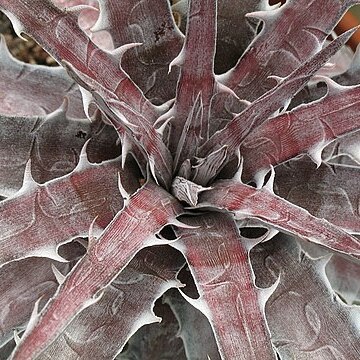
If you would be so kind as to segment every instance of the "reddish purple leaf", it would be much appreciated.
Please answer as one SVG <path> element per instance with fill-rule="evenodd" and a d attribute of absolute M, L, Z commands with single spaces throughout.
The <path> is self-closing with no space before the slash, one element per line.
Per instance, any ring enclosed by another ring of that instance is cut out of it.
<path fill-rule="evenodd" d="M 28 66 L 10 59 L 5 50 L 0 62 L 0 195 L 11 196 L 6 200 L 0 198 L 0 281 L 3 275 L 3 294 L 0 294 L 5 320 L 0 319 L 0 359 L 99 359 L 152 360 L 158 358 L 203 359 L 359 359 L 360 317 L 357 307 L 343 304 L 334 289 L 348 304 L 356 304 L 359 296 L 358 267 L 360 257 L 358 194 L 359 145 L 357 58 L 346 72 L 343 45 L 354 30 L 348 31 L 323 48 L 325 40 L 346 9 L 360 0 L 289 1 L 270 10 L 249 14 L 245 20 L 243 13 L 254 10 L 269 10 L 269 0 L 0 0 L 0 7 L 10 18 L 18 34 L 28 33 L 66 69 L 71 77 L 80 87 L 88 123 L 80 106 L 78 86 L 63 71 Z M 71 261 L 80 248 L 82 257 L 66 277 L 64 268 L 48 270 L 51 259 Z M 22 332 L 35 297 L 44 294 L 46 298 L 36 302 L 25 333 L 11 336 L 11 326 Z M 79 148 L 91 137 L 88 150 L 91 161 L 114 160 L 92 165 L 79 154 Z M 317 170 L 300 166 L 299 156 L 309 154 L 319 167 Z M 186 284 L 179 297 L 163 293 L 171 287 L 179 287 L 178 278 Z M 243 184 L 239 164 L 247 181 L 256 180 L 258 189 Z M 54 276 L 61 285 L 39 314 L 54 287 Z M 288 200 L 274 194 L 272 189 L 276 170 L 278 191 Z M 296 175 L 284 162 L 297 160 Z M 25 172 L 24 186 L 14 195 L 22 173 Z M 10 305 L 25 305 L 12 317 Z M 171 247 L 154 248 L 155 245 L 172 245 L 187 257 L 185 259 Z M 333 77 L 350 87 L 339 86 L 323 76 Z M 29 158 L 36 178 L 23 166 Z M 57 103 L 68 97 L 69 110 Z M 32 266 L 42 263 L 28 282 Z M 86 239 L 72 239 L 90 234 L 85 256 Z M 1 115 L 1 110 L 26 116 Z M 297 237 L 302 252 L 287 232 Z M 154 313 L 165 318 L 160 326 Z M 115 159 L 121 142 L 121 158 Z M 262 186 L 270 168 L 270 179 Z M 178 271 L 186 259 L 189 265 Z M 18 343 L 11 357 L 10 348 Z M 184 209 L 181 201 L 192 206 Z M 176 217 L 183 215 L 183 224 Z"/>
<path fill-rule="evenodd" d="M 288 76 L 280 81 L 276 86 L 250 104 L 247 108 L 231 120 L 225 128 L 215 133 L 199 150 L 198 156 L 204 158 L 211 155 L 215 150 L 226 146 L 228 150 L 227 161 L 224 161 L 223 165 L 235 156 L 236 152 L 246 137 L 255 129 L 266 122 L 269 117 L 282 106 L 286 106 L 286 103 L 308 82 L 311 77 L 348 39 L 355 30 L 351 30 L 343 34 L 314 56 L 295 70 Z M 201 180 L 201 185 L 206 185 L 205 180 L 209 181 L 210 179 Z M 196 176 L 193 180 L 198 183 Z"/>
<path fill-rule="evenodd" d="M 360 91 L 360 86 L 352 87 L 343 87 L 327 79 L 329 86 L 328 94 L 324 98 L 309 104 L 305 104 L 270 119 L 250 133 L 244 141 L 240 148 L 241 154 L 244 158 L 244 181 L 255 178 L 256 182 L 261 184 L 265 175 L 269 170 L 271 165 L 275 166 L 299 155 L 308 153 L 319 166 L 321 162 L 321 154 L 324 147 L 337 138 L 356 130 L 360 129 L 360 121 L 357 114 L 360 109 L 359 95 Z M 303 132 L 305 127 L 307 131 Z"/>
<path fill-rule="evenodd" d="M 325 220 L 314 217 L 308 211 L 289 202 L 281 198 L 265 187 L 261 189 L 257 189 L 234 180 L 220 180 L 213 185 L 212 190 L 204 192 L 200 197 L 199 205 L 203 207 L 211 206 L 219 209 L 223 209 L 235 213 L 235 217 L 239 219 L 253 217 L 278 229 L 289 233 L 311 242 L 322 245 L 335 251 L 350 255 L 356 258 L 360 258 L 360 241 L 334 225 Z"/>
<path fill-rule="evenodd" d="M 352 0 L 324 0 L 320 2 L 315 0 L 299 0 L 295 1 L 288 1 L 281 8 L 270 11 L 261 11 L 248 15 L 263 21 L 263 30 L 251 44 L 236 66 L 221 78 L 224 84 L 234 90 L 240 98 L 253 101 L 262 95 L 272 87 L 274 83 L 268 75 L 285 77 L 320 50 L 323 43 L 333 28 L 343 15 L 346 9 L 358 1 Z"/>
<path fill-rule="evenodd" d="M 159 321 L 152 311 L 155 300 L 171 287 L 176 287 L 181 284 L 176 280 L 176 276 L 184 262 L 183 257 L 175 250 L 169 247 L 162 246 L 148 248 L 141 250 L 118 277 L 104 290 L 104 294 L 97 303 L 85 309 L 75 318 L 58 338 L 37 358 L 41 360 L 51 359 L 64 360 L 75 360 L 86 359 L 106 360 L 114 358 L 126 343 L 131 335 L 142 326 Z"/>
<path fill-rule="evenodd" d="M 63 11 L 58 8 L 49 0 L 34 0 L 30 3 L 26 0 L 15 0 L 10 3 L 5 0 L 0 0 L 0 8 L 12 20 L 15 30 L 19 33 L 23 32 L 28 33 L 48 51 L 59 63 L 66 61 L 72 64 L 77 70 L 82 72 L 91 78 L 97 81 L 110 91 L 114 92 L 119 99 L 127 102 L 130 107 L 147 115 L 149 119 L 155 120 L 157 113 L 155 109 L 120 66 L 119 61 L 113 56 L 97 47 L 79 27 L 78 22 L 78 17 L 81 12 L 82 8 L 77 8 L 73 11 L 71 10 Z"/>
<path fill-rule="evenodd" d="M 176 217 L 183 212 L 181 205 L 164 190 L 153 183 L 149 182 L 135 193 L 129 200 L 128 204 L 118 213 L 97 240 L 91 236 L 87 255 L 81 259 L 59 288 L 55 296 L 47 305 L 43 312 L 33 320 L 24 335 L 20 344 L 15 350 L 13 358 L 18 360 L 36 357 L 62 333 L 79 312 L 98 301 L 103 296 L 103 291 L 126 266 L 139 250 L 148 246 L 155 245 L 159 240 L 155 237 L 155 233 L 160 231 L 164 226 L 170 223 L 178 223 Z"/>
<path fill-rule="evenodd" d="M 169 149 L 176 154 L 175 163 L 175 168 L 181 165 L 184 160 L 193 156 L 197 147 L 208 138 L 209 128 L 209 119 L 211 102 L 215 89 L 214 73 L 213 72 L 216 37 L 216 1 L 212 0 L 201 1 L 199 0 L 190 1 L 186 36 L 184 45 L 180 53 L 173 61 L 171 65 L 180 65 L 180 75 L 176 93 L 176 97 L 174 105 L 166 116 L 171 121 Z M 194 136 L 188 136 L 188 132 L 195 133 Z M 191 116 L 189 114 L 189 109 L 193 108 Z M 179 138 L 179 143 L 173 140 Z M 192 141 L 195 136 L 195 143 Z"/>
<path fill-rule="evenodd" d="M 216 45 L 215 68 L 215 72 L 219 74 L 223 73 L 233 67 L 255 36 L 258 23 L 256 19 L 245 18 L 245 14 L 258 10 L 266 10 L 268 6 L 267 2 L 262 0 L 221 0 L 218 4 L 217 34 Z M 174 2 L 172 8 L 176 18 L 179 22 L 180 29 L 185 33 L 186 29 L 188 6 L 188 0 L 180 0 Z M 236 28 L 236 32 L 232 30 Z"/>
<path fill-rule="evenodd" d="M 173 245 L 183 253 L 187 260 L 201 298 L 190 301 L 207 316 L 213 329 L 221 357 L 225 359 L 277 359 L 272 347 L 269 334 L 263 312 L 263 307 L 266 301 L 266 295 L 255 288 L 247 251 L 238 232 L 235 223 L 229 215 L 216 213 L 201 216 L 187 217 L 182 220 L 188 224 L 201 228 L 201 232 L 196 229 L 186 229 L 177 231 L 181 238 Z"/>
<path fill-rule="evenodd" d="M 53 258 L 61 261 L 57 252 L 57 246 L 62 243 L 67 242 L 76 237 L 87 236 L 90 224 L 96 218 L 96 231 L 101 230 L 109 223 L 114 215 L 121 207 L 122 201 L 117 184 L 117 176 L 120 171 L 118 159 L 98 164 L 89 164 L 84 153 L 77 168 L 69 174 L 51 181 L 44 184 L 36 184 L 27 169 L 23 186 L 17 194 L 0 203 L 1 220 L 0 225 L 1 232 L 0 241 L 0 266 L 10 261 L 31 256 L 41 256 Z M 129 182 L 123 185 L 133 190 L 136 183 L 135 178 L 130 176 L 132 168 L 128 169 Z"/>
<path fill-rule="evenodd" d="M 98 83 L 90 78 L 85 74 L 79 72 L 69 64 L 66 64 L 68 70 L 79 83 L 90 86 L 95 102 L 99 107 L 108 117 L 112 124 L 121 136 L 126 133 L 129 141 L 133 142 L 136 146 L 142 150 L 149 164 L 151 172 L 156 182 L 168 189 L 171 181 L 172 169 L 172 160 L 170 152 L 162 140 L 162 136 L 154 127 L 149 120 L 144 114 L 133 109 L 125 102 L 119 101 L 112 92 L 104 88 Z"/>

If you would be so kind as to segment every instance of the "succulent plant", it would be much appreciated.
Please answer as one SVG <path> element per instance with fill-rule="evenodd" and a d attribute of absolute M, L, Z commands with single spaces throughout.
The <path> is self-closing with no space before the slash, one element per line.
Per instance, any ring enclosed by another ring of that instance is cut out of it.
<path fill-rule="evenodd" d="M 11 56 L 2 40 L 0 52 L 0 197 L 0 359 L 152 359 L 230 359 L 331 359 L 356 360 L 360 358 L 360 242 L 359 199 L 360 59 L 344 45 L 354 30 L 335 37 L 332 29 L 355 0 L 289 1 L 273 6 L 264 0 L 100 0 L 94 1 L 0 0 L 0 8 L 10 19 L 18 36 L 29 35 L 62 65 L 54 68 L 22 63 Z"/>

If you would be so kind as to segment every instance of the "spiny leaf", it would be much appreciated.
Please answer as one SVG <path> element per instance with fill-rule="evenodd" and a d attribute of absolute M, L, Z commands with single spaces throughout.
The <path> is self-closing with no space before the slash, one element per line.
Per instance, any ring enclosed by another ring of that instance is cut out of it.
<path fill-rule="evenodd" d="M 66 275 L 84 253 L 84 248 L 76 241 L 64 245 L 60 249 L 60 254 L 68 260 L 68 263 L 53 262 L 53 259 L 32 257 L 9 263 L 3 266 L 0 270 L 0 302 L 1 306 L 0 327 L 0 344 L 9 339 L 13 336 L 14 328 L 17 332 L 21 332 L 25 328 L 34 307 L 35 302 L 41 297 L 41 301 L 39 305 L 41 309 L 55 292 L 58 286 L 55 275 L 52 268 L 55 267 L 59 273 Z M 0 350 L 0 359 L 2 354 Z"/>
<path fill-rule="evenodd" d="M 233 67 L 241 56 L 256 34 L 256 28 L 259 22 L 255 19 L 250 19 L 245 17 L 246 14 L 254 11 L 265 10 L 269 8 L 267 1 L 259 0 L 223 0 L 218 2 L 218 13 L 216 45 L 215 70 L 216 74 L 221 74 Z M 181 30 L 185 33 L 187 21 L 188 5 L 189 0 L 175 1 L 172 7 L 175 17 L 178 21 Z M 236 31 L 231 31 L 236 28 Z"/>
<path fill-rule="evenodd" d="M 172 173 L 172 159 L 169 151 L 162 140 L 161 135 L 156 130 L 149 120 L 144 114 L 133 109 L 125 102 L 117 100 L 115 94 L 104 88 L 98 83 L 90 78 L 85 74 L 79 72 L 69 64 L 63 64 L 67 66 L 69 72 L 82 84 L 90 86 L 90 89 L 96 103 L 99 107 L 108 117 L 110 121 L 121 136 L 125 132 L 129 135 L 129 139 L 139 148 L 143 151 L 145 157 L 149 164 L 152 175 L 156 182 L 169 189 Z"/>
<path fill-rule="evenodd" d="M 8 15 L 13 23 L 15 30 L 19 34 L 22 32 L 28 33 L 39 43 L 60 63 L 65 60 L 69 62 L 80 71 L 91 78 L 100 82 L 103 86 L 116 94 L 120 100 L 124 100 L 134 109 L 148 115 L 149 119 L 155 119 L 157 112 L 153 105 L 145 98 L 140 90 L 118 64 L 116 59 L 108 53 L 98 48 L 78 26 L 78 16 L 81 9 L 63 11 L 58 8 L 49 0 L 34 0 L 29 3 L 27 0 L 15 0 L 10 3 L 5 0 L 0 0 L 0 9 Z"/>
<path fill-rule="evenodd" d="M 161 357 L 165 359 L 188 360 L 184 350 L 184 346 L 182 340 L 177 336 L 179 329 L 179 325 L 175 316 L 170 308 L 167 304 L 163 304 L 160 298 L 156 303 L 154 309 L 155 314 L 161 318 L 161 322 L 149 324 L 142 327 L 130 338 L 123 352 L 116 357 L 116 360 L 130 360 L 157 359 L 159 355 L 159 348 L 161 353 Z"/>
<path fill-rule="evenodd" d="M 41 307 L 43 307 L 48 299 L 54 294 L 57 288 L 57 284 L 50 265 L 51 260 L 44 258 L 29 258 L 7 264 L 0 269 L 0 302 L 1 306 L 0 319 L 0 344 L 11 338 L 13 329 L 25 326 L 27 321 L 31 314 L 35 301 L 42 296 L 42 302 Z M 67 267 L 68 264 L 57 263 L 58 268 Z"/>
<path fill-rule="evenodd" d="M 267 92 L 252 103 L 242 112 L 233 118 L 224 129 L 220 130 L 211 137 L 199 150 L 199 156 L 204 157 L 222 146 L 228 146 L 228 160 L 233 157 L 246 137 L 255 129 L 265 122 L 278 109 L 283 106 L 308 82 L 311 77 L 348 39 L 355 30 L 351 30 L 343 34 L 314 56 L 295 70 L 288 76 L 279 82 L 277 86 Z M 207 185 L 202 180 L 201 185 Z M 196 178 L 192 180 L 196 181 Z"/>
<path fill-rule="evenodd" d="M 250 17 L 254 17 L 263 21 L 263 29 L 251 44 L 237 64 L 236 67 L 223 76 L 223 83 L 235 91 L 240 98 L 252 101 L 261 96 L 273 86 L 274 82 L 268 75 L 286 77 L 319 50 L 336 23 L 339 21 L 345 10 L 356 2 L 347 0 L 325 0 L 320 2 L 315 0 L 288 1 L 280 8 L 270 11 L 262 11 L 247 15 Z"/>
<path fill-rule="evenodd" d="M 360 141 L 359 143 L 360 135 L 360 130 L 352 133 L 344 135 L 344 136 L 337 139 L 325 148 L 323 152 L 323 157 L 326 162 L 330 163 L 348 164 L 354 166 L 358 166 L 360 163 Z"/>
<path fill-rule="evenodd" d="M 360 234 L 360 220 L 358 212 L 358 198 L 360 191 L 358 177 L 360 172 L 360 168 L 342 165 L 329 165 L 323 164 L 317 169 L 315 165 L 309 158 L 304 158 L 292 161 L 276 168 L 275 187 L 275 192 L 281 197 L 298 206 L 308 210 L 313 215 L 319 218 L 323 218 L 351 233 Z M 338 210 L 340 206 L 341 211 Z"/>
<path fill-rule="evenodd" d="M 215 85 L 213 69 L 216 38 L 216 1 L 212 0 L 201 1 L 197 0 L 191 0 L 189 6 L 188 22 L 184 46 L 179 54 L 172 62 L 171 66 L 177 65 L 180 66 L 180 75 L 176 93 L 176 97 L 174 105 L 167 115 L 171 120 L 170 137 L 169 148 L 174 153 L 176 152 L 176 158 L 175 167 L 177 168 L 188 156 L 192 157 L 194 153 L 189 153 L 190 149 L 194 151 L 197 148 L 189 141 L 192 139 L 186 136 L 190 126 L 198 128 L 196 132 L 197 144 L 199 145 L 208 138 L 209 128 L 209 120 L 211 101 L 215 91 Z M 188 109 L 195 107 L 192 116 L 188 117 Z M 195 104 L 198 103 L 197 107 L 201 112 L 198 117 Z M 179 144 L 172 139 L 177 139 L 181 137 Z M 185 123 L 190 121 L 190 123 L 184 128 Z"/>
<path fill-rule="evenodd" d="M 309 154 L 319 167 L 321 160 L 321 154 L 324 147 L 338 138 L 360 128 L 360 121 L 357 114 L 360 109 L 359 95 L 360 91 L 360 86 L 348 87 L 343 87 L 327 79 L 329 89 L 327 95 L 316 102 L 299 106 L 288 112 L 281 114 L 270 119 L 251 132 L 240 147 L 241 154 L 244 158 L 244 182 L 255 178 L 260 185 L 263 178 L 268 171 L 271 165 L 275 166 L 302 154 Z"/>
<path fill-rule="evenodd" d="M 119 149 L 116 144 L 118 137 L 115 130 L 98 119 L 90 123 L 87 119 L 80 119 L 70 118 L 65 114 L 66 106 L 65 106 L 45 116 L 27 117 L 0 116 L 0 170 L 3 174 L 0 180 L 0 195 L 8 197 L 20 189 L 24 174 L 26 164 L 30 158 L 32 175 L 37 182 L 42 183 L 69 173 L 74 169 L 80 157 L 81 149 L 87 140 L 91 139 L 87 146 L 87 151 L 90 161 L 97 163 L 110 158 L 115 158 L 119 153 Z"/>
<path fill-rule="evenodd" d="M 116 57 L 116 50 L 127 43 L 141 43 L 142 45 L 127 51 L 122 58 L 121 65 L 131 78 L 140 88 L 148 99 L 154 103 L 161 104 L 175 97 L 175 86 L 178 75 L 178 71 L 174 68 L 168 76 L 168 65 L 181 49 L 183 36 L 177 28 L 172 17 L 168 1 L 164 0 L 149 1 L 129 0 L 124 1 L 108 0 L 99 0 L 100 16 L 92 31 L 106 30 L 110 33 L 115 47 L 113 53 Z"/>
<path fill-rule="evenodd" d="M 218 351 L 217 346 L 212 329 L 206 317 L 182 297 L 177 289 L 171 289 L 163 295 L 163 301 L 170 306 L 171 309 L 174 313 L 179 323 L 179 331 L 178 335 L 183 340 L 187 358 L 197 360 L 209 358 L 212 360 L 221 360 L 220 355 Z"/>
<path fill-rule="evenodd" d="M 273 342 L 281 356 L 285 358 L 295 357 L 307 360 L 319 359 L 326 359 L 357 360 L 360 355 L 360 327 L 359 320 L 360 312 L 358 307 L 351 307 L 342 303 L 334 293 L 325 275 L 325 266 L 328 258 L 313 259 L 303 252 L 293 239 L 282 235 L 254 248 L 251 255 L 258 286 L 269 286 L 280 273 L 279 285 L 267 303 L 265 309 L 272 335 Z"/>
<path fill-rule="evenodd" d="M 0 266 L 10 261 L 31 256 L 43 256 L 58 259 L 57 246 L 79 236 L 87 236 L 90 224 L 96 216 L 96 228 L 101 229 L 107 225 L 121 206 L 121 199 L 117 186 L 117 172 L 120 171 L 117 159 L 99 164 L 91 164 L 83 159 L 74 171 L 69 174 L 51 181 L 44 184 L 35 183 L 28 172 L 23 186 L 17 194 L 0 203 L 1 220 L 0 225 L 1 232 L 0 239 Z M 129 186 L 133 187 L 129 179 Z"/>
<path fill-rule="evenodd" d="M 102 233 L 98 239 L 90 238 L 87 255 L 80 260 L 58 290 L 54 297 L 47 305 L 43 312 L 34 320 L 34 324 L 28 328 L 13 355 L 13 359 L 27 359 L 36 357 L 60 335 L 75 317 L 85 308 L 99 301 L 104 292 L 104 290 L 142 248 L 153 245 L 160 241 L 153 235 L 169 223 L 176 222 L 176 217 L 183 212 L 181 205 L 164 190 L 153 183 L 149 182 L 136 192 L 130 199 L 128 203 L 113 219 Z"/>
<path fill-rule="evenodd" d="M 257 189 L 234 180 L 220 180 L 213 185 L 211 190 L 205 192 L 200 196 L 199 205 L 204 207 L 209 206 L 227 210 L 233 212 L 238 219 L 252 217 L 264 222 L 280 230 L 287 232 L 311 242 L 322 245 L 335 251 L 350 255 L 356 258 L 360 258 L 360 241 L 334 225 L 325 220 L 314 217 L 308 211 L 289 202 L 277 196 L 265 187 L 261 189 Z"/>
<path fill-rule="evenodd" d="M 254 286 L 248 255 L 234 222 L 229 215 L 213 213 L 195 217 L 187 217 L 182 220 L 193 226 L 201 226 L 201 233 L 196 230 L 182 229 L 177 232 L 181 238 L 173 245 L 183 253 L 187 260 L 200 295 L 199 299 L 190 302 L 205 314 L 208 318 L 213 329 L 222 359 L 277 359 L 271 346 L 269 334 L 263 312 L 263 307 L 266 301 L 265 295 L 260 293 Z"/>
<path fill-rule="evenodd" d="M 152 309 L 155 301 L 169 288 L 180 284 L 175 278 L 185 261 L 177 251 L 169 247 L 161 246 L 143 249 L 139 252 L 124 270 L 105 290 L 100 300 L 95 304 L 83 310 L 69 325 L 64 331 L 37 359 L 42 360 L 50 359 L 65 360 L 74 360 L 87 359 L 106 360 L 114 358 L 130 338 L 141 326 L 161 320 L 153 314 Z M 78 329 L 86 329 L 80 333 Z"/>

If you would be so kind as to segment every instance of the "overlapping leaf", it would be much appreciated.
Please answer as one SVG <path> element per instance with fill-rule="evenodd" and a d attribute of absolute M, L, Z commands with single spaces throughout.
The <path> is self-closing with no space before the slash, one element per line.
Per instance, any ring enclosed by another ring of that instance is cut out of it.
<path fill-rule="evenodd" d="M 253 131 L 244 141 L 240 148 L 240 152 L 244 158 L 244 180 L 247 181 L 255 178 L 260 185 L 270 166 L 275 166 L 302 154 L 309 154 L 319 166 L 320 166 L 322 151 L 326 145 L 344 135 L 359 129 L 360 124 L 358 113 L 360 108 L 359 97 L 360 86 L 343 87 L 327 79 L 329 88 L 326 96 L 315 102 L 297 107 L 290 111 L 269 119 Z"/>
<path fill-rule="evenodd" d="M 312 215 L 306 210 L 291 203 L 275 195 L 270 187 L 271 182 L 259 190 L 235 180 L 220 180 L 214 184 L 212 189 L 203 193 L 200 198 L 199 204 L 203 207 L 210 206 L 233 212 L 238 219 L 253 217 L 280 230 L 287 232 L 311 242 L 324 246 L 335 251 L 350 255 L 358 259 L 360 258 L 360 240 L 355 237 L 350 235 L 336 226 L 323 219 L 318 218 Z"/>
<path fill-rule="evenodd" d="M 342 165 L 328 165 L 324 164 L 317 168 L 315 164 L 308 158 L 305 157 L 299 160 L 295 160 L 285 165 L 277 167 L 276 171 L 275 192 L 281 197 L 286 199 L 292 203 L 308 210 L 310 213 L 319 218 L 324 218 L 351 233 L 359 234 L 360 226 L 358 207 L 359 201 L 358 197 L 360 192 L 358 179 L 360 168 Z M 337 211 L 340 206 L 341 211 Z"/>
<path fill-rule="evenodd" d="M 269 286 L 280 274 L 279 285 L 267 303 L 265 311 L 271 330 L 273 342 L 281 356 L 285 358 L 293 357 L 308 360 L 332 359 L 355 360 L 360 357 L 360 338 L 359 308 L 347 306 L 335 295 L 325 275 L 325 268 L 328 258 L 312 259 L 306 253 L 302 252 L 299 246 L 293 239 L 280 236 L 253 249 L 252 256 L 257 285 L 261 287 Z"/>
<path fill-rule="evenodd" d="M 4 0 L 0 2 L 0 9 L 6 13 L 12 21 L 16 32 L 20 35 L 22 32 L 29 33 L 37 41 L 60 63 L 66 60 L 79 70 L 91 78 L 100 82 L 103 86 L 117 95 L 120 100 L 126 101 L 129 106 L 136 110 L 147 114 L 149 119 L 156 117 L 157 112 L 150 102 L 145 98 L 140 90 L 123 70 L 120 66 L 119 60 L 109 53 L 98 48 L 80 28 L 78 24 L 78 17 L 83 8 L 76 7 L 66 11 L 61 10 L 54 5 L 50 0 L 37 0 L 30 3 L 25 0 L 18 0 L 10 3 Z"/>
<path fill-rule="evenodd" d="M 1 230 L 0 241 L 0 266 L 10 261 L 31 256 L 43 256 L 62 261 L 57 252 L 58 245 L 80 236 L 87 236 L 90 224 L 96 218 L 96 229 L 101 230 L 109 223 L 116 212 L 121 208 L 122 202 L 117 183 L 117 175 L 120 170 L 118 159 L 98 164 L 89 164 L 84 151 L 76 169 L 69 174 L 51 181 L 44 184 L 38 184 L 32 179 L 30 167 L 26 169 L 23 187 L 13 196 L 1 202 L 0 207 L 1 218 L 0 225 Z M 129 167 L 127 188 L 133 190 L 137 180 L 130 176 L 131 169 Z"/>
<path fill-rule="evenodd" d="M 161 246 L 144 249 L 138 253 L 125 269 L 105 290 L 100 300 L 95 304 L 85 309 L 76 317 L 59 337 L 37 359 L 42 360 L 51 359 L 55 357 L 59 360 L 86 359 L 93 358 L 98 360 L 114 358 L 120 351 L 129 339 L 140 327 L 160 320 L 152 311 L 155 300 L 170 287 L 176 287 L 181 284 L 176 280 L 176 275 L 185 261 L 173 248 Z M 84 329 L 80 334 L 78 329 Z"/>
<path fill-rule="evenodd" d="M 168 67 L 170 63 L 180 50 L 183 42 L 183 36 L 177 28 L 172 17 L 168 1 L 164 0 L 149 1 L 130 0 L 120 2 L 112 0 L 99 0 L 100 16 L 92 31 L 106 30 L 110 33 L 115 48 L 114 53 L 124 45 L 135 43 L 140 44 L 136 48 L 128 50 L 121 60 L 122 67 L 130 75 L 132 80 L 141 88 L 147 98 L 156 104 L 160 104 L 173 98 L 175 94 L 175 86 L 178 75 L 176 68 L 168 76 Z"/>
<path fill-rule="evenodd" d="M 117 157 L 120 148 L 116 145 L 118 137 L 115 130 L 102 122 L 99 118 L 91 122 L 86 119 L 71 119 L 66 114 L 66 105 L 45 116 L 0 116 L 0 170 L 3 174 L 0 181 L 0 196 L 11 196 L 21 187 L 27 161 L 31 160 L 31 174 L 37 182 L 42 183 L 62 176 L 72 171 L 79 161 L 81 150 L 87 140 L 91 139 L 87 147 L 87 153 L 90 161 L 98 163 L 105 160 Z"/>
<path fill-rule="evenodd" d="M 251 101 L 256 99 L 274 86 L 274 82 L 268 76 L 286 77 L 301 64 L 321 49 L 323 43 L 335 25 L 340 19 L 346 9 L 357 2 L 352 0 L 326 0 L 321 2 L 314 0 L 299 0 L 297 1 L 286 1 L 285 5 L 271 11 L 260 11 L 247 15 L 263 21 L 263 30 L 251 44 L 235 67 L 223 76 L 223 83 L 234 90 L 239 97 Z"/>
<path fill-rule="evenodd" d="M 189 301 L 206 315 L 214 331 L 220 354 L 223 359 L 277 359 L 271 346 L 269 334 L 263 312 L 263 307 L 271 290 L 266 294 L 255 288 L 254 284 L 247 251 L 240 237 L 234 222 L 229 215 L 213 213 L 197 217 L 186 217 L 185 223 L 202 228 L 200 233 L 195 229 L 185 229 L 177 232 L 181 238 L 174 244 L 186 257 L 200 295 L 199 299 Z"/>
<path fill-rule="evenodd" d="M 90 232 L 88 252 L 77 264 L 69 275 L 59 287 L 55 296 L 47 305 L 42 313 L 31 321 L 20 343 L 14 353 L 14 358 L 21 359 L 35 358 L 61 334 L 71 322 L 82 310 L 95 303 L 102 297 L 104 290 L 142 248 L 156 244 L 158 240 L 155 236 L 165 225 L 173 223 L 180 224 L 175 218 L 182 214 L 183 210 L 180 204 L 164 190 L 153 183 L 149 182 L 136 192 L 125 206 L 113 219 L 96 240 Z"/>
<path fill-rule="evenodd" d="M 4 64 L 10 69 L 9 74 L 1 68 L 4 113 L 18 105 L 22 116 L 0 116 L 4 180 L 4 196 L 13 195 L 0 203 L 1 220 L 0 253 L 3 263 L 0 276 L 6 276 L 4 287 L 17 276 L 25 277 L 1 298 L 6 313 L 0 327 L 4 353 L 9 351 L 10 327 L 23 327 L 36 298 L 43 293 L 47 299 L 55 291 L 54 276 L 61 284 L 41 313 L 37 313 L 38 301 L 26 330 L 13 355 L 13 359 L 50 358 L 114 358 L 132 334 L 128 349 L 119 358 L 153 358 L 159 354 L 156 345 L 148 352 L 149 344 L 138 345 L 140 337 L 149 330 L 148 338 L 165 346 L 164 357 L 173 349 L 173 356 L 186 357 L 180 342 L 165 337 L 169 330 L 172 338 L 179 322 L 187 358 L 276 359 L 273 344 L 283 358 L 319 359 L 324 357 L 351 360 L 359 358 L 359 312 L 355 306 L 345 306 L 336 296 L 330 285 L 350 304 L 358 301 L 358 282 L 354 281 L 359 263 L 360 241 L 345 231 L 358 233 L 357 136 L 350 134 L 358 129 L 358 86 L 344 87 L 327 80 L 329 92 L 322 98 L 281 113 L 294 96 L 345 42 L 351 31 L 318 52 L 338 19 L 356 0 L 290 1 L 280 8 L 248 15 L 257 19 L 253 23 L 243 22 L 243 11 L 268 8 L 266 1 L 240 1 L 191 0 L 189 6 L 185 41 L 175 25 L 168 1 L 99 0 L 99 9 L 78 7 L 62 11 L 49 0 L 0 0 L 0 6 L 12 20 L 16 31 L 29 33 L 64 66 L 82 89 L 86 112 L 92 100 L 100 110 L 86 114 L 96 122 L 90 124 L 84 121 L 77 88 L 62 71 L 21 64 L 10 58 L 4 50 Z M 168 247 L 150 248 L 169 241 L 185 255 L 200 295 L 198 299 L 182 296 L 205 314 L 214 333 L 219 353 L 213 341 L 206 345 L 209 328 L 198 335 L 196 345 L 189 332 L 202 327 L 203 319 L 181 300 L 168 294 L 163 296 L 176 315 L 157 332 L 155 323 L 138 331 L 140 326 L 156 320 L 151 310 L 155 300 L 171 287 L 178 287 L 177 274 L 184 261 L 175 250 Z M 34 255 L 61 260 L 57 251 L 61 244 L 90 231 L 88 252 L 64 279 L 66 264 L 49 273 L 50 259 L 27 258 Z M 249 250 L 256 243 L 269 238 L 278 230 L 298 236 L 309 253 L 338 252 L 327 264 L 328 281 L 325 275 L 325 259 L 314 260 L 301 251 L 291 238 L 278 237 L 254 248 L 250 263 Z M 102 120 L 115 126 L 122 144 L 122 158 L 95 165 L 83 160 L 73 171 L 81 146 L 91 136 L 88 153 L 96 161 L 115 157 L 117 134 L 102 124 Z M 100 17 L 92 31 L 106 30 L 114 43 L 115 50 L 111 52 L 95 44 L 90 30 L 82 28 L 78 22 L 85 13 L 94 19 Z M 247 218 L 247 226 L 265 222 L 266 234 L 258 236 L 255 229 L 246 229 L 256 239 L 244 239 L 230 214 L 218 213 L 217 209 L 235 214 L 235 220 Z M 242 156 L 246 181 L 256 178 L 258 190 L 238 180 L 222 180 L 211 183 L 217 176 L 232 176 Z M 306 152 L 318 163 L 327 162 L 315 171 L 298 160 L 296 171 L 281 164 Z M 229 69 L 243 50 L 240 44 L 243 35 L 249 42 L 256 31 L 260 32 L 234 68 L 224 75 L 214 75 L 214 54 L 216 48 L 215 69 L 220 72 Z M 270 166 L 277 166 L 277 190 L 286 200 L 274 194 L 272 188 L 273 172 L 265 187 L 260 187 Z M 21 264 L 26 264 L 24 271 L 41 263 L 43 274 L 25 284 L 27 277 L 19 270 Z M 29 297 L 18 317 L 11 318 L 7 304 L 17 305 Z M 193 216 L 183 216 L 184 224 L 175 219 L 185 211 L 179 200 L 192 204 Z M 337 79 L 345 85 L 355 76 L 355 64 Z M 132 152 L 142 172 L 142 176 L 127 161 L 127 152 Z M 46 182 L 39 186 L 24 167 L 30 157 L 36 181 Z M 147 171 L 159 185 L 150 180 L 134 194 Z M 40 75 L 45 82 L 30 95 L 29 90 Z M 25 184 L 17 195 L 13 194 L 25 170 Z M 164 239 L 172 229 L 181 237 L 173 241 Z M 70 108 L 57 110 L 65 95 Z M 181 0 L 172 8 L 187 7 L 185 0 Z M 336 143 L 322 154 L 322 148 L 331 141 Z M 259 288 L 254 285 L 252 262 L 256 275 Z M 52 93 L 48 89 L 57 81 L 59 86 Z M 234 93 L 252 102 L 241 102 Z M 237 47 L 226 52 L 224 44 Z M 117 185 L 117 172 L 123 181 Z M 339 165 L 343 160 L 352 167 Z"/>

